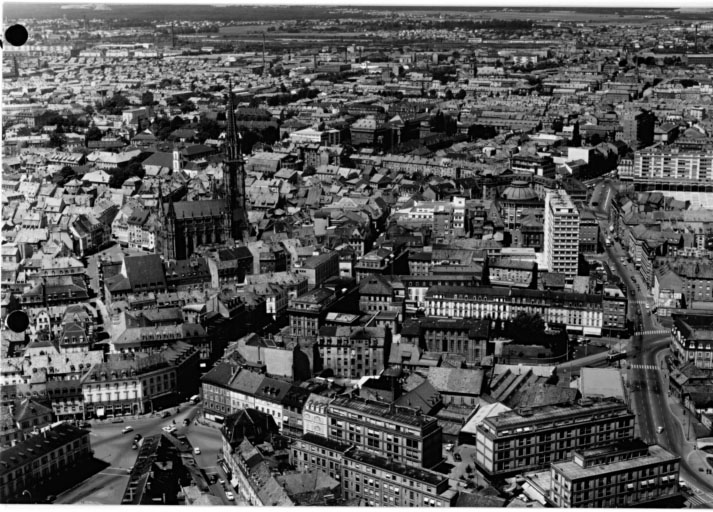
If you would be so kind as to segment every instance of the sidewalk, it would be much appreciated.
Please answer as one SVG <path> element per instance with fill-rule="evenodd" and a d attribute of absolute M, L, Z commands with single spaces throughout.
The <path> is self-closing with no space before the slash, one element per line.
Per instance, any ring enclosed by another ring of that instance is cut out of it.
<path fill-rule="evenodd" d="M 704 480 L 710 482 L 710 487 L 713 491 L 713 469 L 705 459 L 712 455 L 696 448 L 696 439 L 710 436 L 709 430 L 705 427 L 688 410 L 684 416 L 684 409 L 677 399 L 667 393 L 665 397 L 667 406 L 673 418 L 682 432 L 684 451 L 678 455 L 684 458 L 689 466 L 695 474 Z M 656 362 L 659 366 L 664 358 L 664 350 L 658 354 Z M 713 495 L 707 494 L 708 500 L 713 501 Z M 711 475 L 707 472 L 711 470 Z M 668 384 L 667 378 L 665 383 Z"/>

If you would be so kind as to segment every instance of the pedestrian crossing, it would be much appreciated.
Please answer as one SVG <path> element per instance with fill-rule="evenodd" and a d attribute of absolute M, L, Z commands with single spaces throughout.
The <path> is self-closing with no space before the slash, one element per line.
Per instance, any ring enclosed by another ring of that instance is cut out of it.
<path fill-rule="evenodd" d="M 658 369 L 660 368 L 655 365 L 647 364 L 631 364 L 630 367 L 632 369 L 656 370 L 660 370 Z"/>
<path fill-rule="evenodd" d="M 697 495 L 692 495 L 686 500 L 693 506 L 702 506 L 709 507 L 713 506 L 713 503 L 704 499 L 704 497 Z"/>
<path fill-rule="evenodd" d="M 670 334 L 671 331 L 668 329 L 653 329 L 649 330 L 639 331 L 635 332 L 635 335 L 639 336 L 640 335 L 657 335 Z"/>

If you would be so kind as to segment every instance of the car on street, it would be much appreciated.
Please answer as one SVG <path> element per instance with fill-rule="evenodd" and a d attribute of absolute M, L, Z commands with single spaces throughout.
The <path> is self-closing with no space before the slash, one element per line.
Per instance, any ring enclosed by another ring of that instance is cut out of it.
<path fill-rule="evenodd" d="M 142 435 L 137 433 L 134 437 L 134 440 L 137 441 L 141 439 L 142 437 Z"/>
<path fill-rule="evenodd" d="M 194 450 L 194 454 L 198 455 L 202 452 L 201 451 L 199 447 L 195 447 Z"/>
<path fill-rule="evenodd" d="M 162 428 L 165 432 L 172 433 L 177 431 L 177 429 L 176 427 L 172 425 L 169 425 Z"/>
<path fill-rule="evenodd" d="M 163 418 L 167 418 L 171 416 L 171 413 L 168 411 L 166 411 L 162 413 L 161 417 Z"/>
<path fill-rule="evenodd" d="M 133 466 L 132 466 L 128 468 L 127 469 L 127 474 L 131 474 L 132 470 L 133 470 Z"/>
<path fill-rule="evenodd" d="M 460 454 L 459 453 L 455 453 L 454 456 L 455 461 L 460 462 L 462 461 L 462 458 Z"/>
<path fill-rule="evenodd" d="M 445 445 L 446 452 L 447 451 L 452 451 L 454 447 L 453 443 L 449 443 Z"/>
<path fill-rule="evenodd" d="M 664 429 L 664 427 L 662 426 L 658 426 L 657 429 L 657 433 L 662 433 Z"/>
<path fill-rule="evenodd" d="M 57 499 L 56 495 L 50 494 L 45 498 L 45 502 L 48 503 L 52 503 Z"/>
<path fill-rule="evenodd" d="M 188 426 L 190 424 L 190 420 L 188 418 L 184 418 L 183 423 L 184 426 Z"/>
<path fill-rule="evenodd" d="M 228 491 L 226 491 L 226 497 L 229 501 L 233 501 L 234 500 L 234 496 L 232 492 Z"/>
<path fill-rule="evenodd" d="M 224 479 L 220 478 L 218 482 L 222 485 L 226 485 L 224 484 L 226 483 Z"/>
<path fill-rule="evenodd" d="M 125 434 L 130 432 L 133 431 L 133 427 L 129 426 L 127 426 L 122 429 L 122 434 Z"/>
<path fill-rule="evenodd" d="M 122 423 L 125 421 L 121 418 L 114 418 L 113 420 L 112 418 L 112 423 Z"/>

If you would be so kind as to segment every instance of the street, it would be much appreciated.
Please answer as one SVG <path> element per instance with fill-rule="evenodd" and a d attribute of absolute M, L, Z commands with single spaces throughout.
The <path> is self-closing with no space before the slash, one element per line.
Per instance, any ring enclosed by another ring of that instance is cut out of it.
<path fill-rule="evenodd" d="M 641 323 L 641 328 L 636 329 L 644 334 L 635 334 L 628 360 L 627 383 L 632 410 L 636 413 L 638 435 L 646 442 L 659 444 L 674 453 L 681 455 L 681 478 L 694 488 L 699 490 L 702 497 L 707 493 L 713 493 L 713 478 L 698 471 L 698 467 L 693 465 L 692 450 L 695 451 L 692 443 L 684 439 L 683 426 L 673 413 L 668 399 L 667 369 L 662 369 L 662 362 L 670 342 L 670 335 L 646 333 L 661 331 L 662 327 L 648 309 L 642 308 L 641 304 L 652 304 L 652 299 L 649 295 L 649 291 L 632 265 L 625 265 L 620 261 L 624 252 L 618 242 L 606 249 L 610 264 L 625 283 L 630 293 L 630 317 L 638 327 Z M 706 501 L 713 505 L 713 494 Z M 661 432 L 657 431 L 660 427 L 664 428 Z"/>
<path fill-rule="evenodd" d="M 172 415 L 168 418 L 161 418 L 160 414 L 139 417 L 127 418 L 121 423 L 112 423 L 108 421 L 94 421 L 90 430 L 90 440 L 96 458 L 110 465 L 73 488 L 59 495 L 55 503 L 62 504 L 104 504 L 119 505 L 128 481 L 128 470 L 133 466 L 139 450 L 132 450 L 132 443 L 137 433 L 144 437 L 160 433 L 162 428 L 171 424 L 175 419 L 177 430 L 176 435 L 185 435 L 192 447 L 200 447 L 201 454 L 194 454 L 197 466 L 205 470 L 207 474 L 217 473 L 219 479 L 227 480 L 226 476 L 217 465 L 217 456 L 221 451 L 222 442 L 220 432 L 217 428 L 191 423 L 187 427 L 183 427 L 183 419 L 192 418 L 199 411 L 199 405 L 181 404 L 179 414 L 174 414 L 174 408 L 168 409 Z M 238 505 L 237 501 L 229 501 L 221 484 L 217 483 L 211 486 L 211 493 L 219 497 L 225 505 Z M 123 435 L 121 430 L 130 425 L 134 430 Z"/>

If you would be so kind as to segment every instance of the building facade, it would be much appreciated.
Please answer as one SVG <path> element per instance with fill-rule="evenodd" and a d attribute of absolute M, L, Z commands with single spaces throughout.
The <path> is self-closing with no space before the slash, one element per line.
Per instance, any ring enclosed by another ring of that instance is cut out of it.
<path fill-rule="evenodd" d="M 544 467 L 551 463 L 571 459 L 574 450 L 602 447 L 633 438 L 635 415 L 622 403 L 614 401 L 604 401 L 598 402 L 585 401 L 568 407 L 547 406 L 518 411 L 509 411 L 486 419 L 477 427 L 475 461 L 480 468 L 491 476 L 501 476 Z"/>
<path fill-rule="evenodd" d="M 549 499 L 555 507 L 570 508 L 615 508 L 640 506 L 675 496 L 679 494 L 679 479 L 680 457 L 671 453 L 658 445 L 648 446 L 640 440 L 636 440 L 605 448 L 598 448 L 587 450 L 576 450 L 572 461 L 553 463 L 550 470 L 552 484 Z"/>
<path fill-rule="evenodd" d="M 579 241 L 580 228 L 579 213 L 575 205 L 564 190 L 558 189 L 547 194 L 545 204 L 544 227 L 544 250 L 546 266 L 549 271 L 563 273 L 570 282 L 577 275 L 578 267 Z"/>

